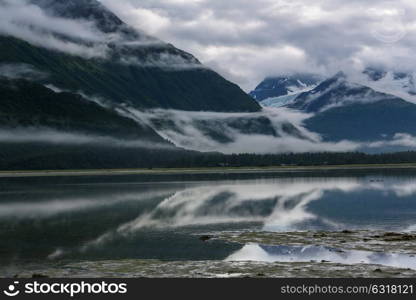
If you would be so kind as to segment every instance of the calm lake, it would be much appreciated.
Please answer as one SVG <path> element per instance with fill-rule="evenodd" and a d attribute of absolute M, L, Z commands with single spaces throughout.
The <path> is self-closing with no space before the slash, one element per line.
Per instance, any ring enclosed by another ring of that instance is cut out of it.
<path fill-rule="evenodd" d="M 127 259 L 156 259 L 173 261 L 198 260 L 252 259 L 258 250 L 280 257 L 292 252 L 291 259 L 299 261 L 305 260 L 304 249 L 245 245 L 216 240 L 205 242 L 201 241 L 200 236 L 225 231 L 269 231 L 284 232 L 303 231 L 378 230 L 408 232 L 416 230 L 416 173 L 391 172 L 390 174 L 308 174 L 231 176 L 172 176 L 168 178 L 160 176 L 55 177 L 0 179 L 0 265 L 5 268 L 26 264 Z M 308 249 L 307 259 L 318 252 L 323 257 L 330 256 L 330 250 L 317 247 Z"/>

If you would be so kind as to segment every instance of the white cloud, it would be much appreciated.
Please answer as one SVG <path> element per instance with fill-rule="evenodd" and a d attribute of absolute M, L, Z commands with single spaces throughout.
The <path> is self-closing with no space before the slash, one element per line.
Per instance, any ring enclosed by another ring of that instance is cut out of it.
<path fill-rule="evenodd" d="M 282 108 L 268 108 L 258 113 L 227 113 L 205 112 L 195 112 L 159 109 L 150 111 L 139 111 L 132 108 L 127 108 L 118 111 L 135 119 L 139 122 L 151 127 L 161 136 L 182 148 L 205 152 L 218 151 L 226 154 L 239 153 L 260 153 L 319 152 L 323 150 L 332 152 L 355 151 L 362 145 L 351 141 L 342 141 L 334 143 L 323 142 L 321 137 L 303 127 L 303 121 L 311 115 L 308 115 Z"/>
<path fill-rule="evenodd" d="M 371 148 L 375 148 L 388 147 L 394 146 L 412 148 L 416 148 L 416 137 L 412 135 L 405 133 L 398 133 L 394 135 L 392 140 L 374 142 L 367 145 Z"/>
<path fill-rule="evenodd" d="M 81 18 L 74 19 L 63 17 L 59 17 L 60 13 L 55 13 L 61 9 L 59 5 L 46 8 L 36 1 L 22 0 L 0 0 L 0 35 L 12 36 L 26 41 L 34 45 L 87 58 L 107 58 L 112 57 L 113 51 L 119 49 L 123 55 L 119 62 L 145 67 L 157 67 L 172 70 L 195 68 L 205 68 L 193 57 L 180 52 L 176 52 L 165 43 L 144 33 L 139 29 L 135 32 L 130 30 L 126 35 L 126 27 L 120 26 L 117 22 L 112 19 L 108 22 L 116 22 L 109 24 L 115 26 L 114 30 L 108 33 L 100 30 L 100 20 L 92 18 Z M 131 9 L 137 18 L 143 19 L 155 29 L 165 25 L 163 18 L 159 18 L 151 11 L 138 9 Z M 139 47 L 157 47 L 158 51 L 151 52 L 144 54 L 137 54 Z M 166 51 L 160 51 L 160 46 L 164 46 Z M 102 9 L 98 5 L 97 10 Z"/>
<path fill-rule="evenodd" d="M 133 0 L 120 1 L 112 0 L 99 0 L 129 23 L 196 55 L 201 61 L 239 84 L 246 90 L 254 88 L 261 79 L 267 76 L 299 71 L 335 73 L 341 69 L 357 68 L 370 63 L 376 63 L 396 67 L 416 68 L 412 53 L 416 43 L 416 6 L 413 0 L 383 1 L 363 1 L 319 0 L 315 1 L 299 0 L 290 1 L 278 0 L 232 0 L 228 1 L 216 0 L 207 1 Z"/>
<path fill-rule="evenodd" d="M 172 150 L 176 149 L 166 144 L 156 143 L 143 140 L 132 140 L 118 139 L 113 137 L 67 132 L 46 128 L 38 128 L 34 127 L 30 128 L 0 129 L 0 143 L 44 143 L 56 145 L 96 145 L 116 147 L 131 148 L 158 149 L 168 149 Z"/>
<path fill-rule="evenodd" d="M 27 64 L 23 64 L 19 63 L 20 64 L 10 63 L 3 63 L 1 64 L 0 65 L 0 77 L 4 77 L 12 79 L 22 79 L 20 78 L 29 79 L 34 79 L 45 78 L 49 75 L 44 72 L 38 70 L 32 66 Z"/>
<path fill-rule="evenodd" d="M 54 17 L 46 14 L 41 8 L 24 0 L 2 0 L 0 3 L 0 34 L 12 36 L 21 39 L 38 46 L 66 52 L 75 55 L 84 56 L 89 58 L 94 57 L 106 57 L 108 48 L 105 44 L 101 43 L 106 39 L 94 26 L 91 22 Z M 68 38 L 76 39 L 78 42 L 72 41 Z M 89 44 L 81 44 L 79 41 Z M 65 39 L 60 37 L 65 35 Z"/>
<path fill-rule="evenodd" d="M 401 0 L 393 2 L 323 0 L 311 1 L 301 0 L 288 1 L 278 0 L 232 0 L 228 1 L 214 0 L 127 0 L 123 1 L 109 0 L 99 0 L 129 24 L 193 54 L 205 64 L 241 86 L 247 91 L 251 90 L 266 76 L 298 72 L 333 74 L 341 69 L 354 72 L 370 64 L 382 65 L 395 70 L 400 69 L 412 70 L 416 68 L 413 55 L 416 44 L 416 6 L 412 0 Z M 0 14 L 0 34 L 8 34 L 25 40 L 36 45 L 87 57 L 106 57 L 109 50 L 106 43 L 116 40 L 123 45 L 118 35 L 101 33 L 91 21 L 66 19 L 52 16 L 24 0 L 2 0 Z M 147 46 L 161 41 L 145 39 L 133 42 L 137 45 Z M 151 60 L 144 62 L 135 62 L 141 65 L 155 65 Z M 163 57 L 156 65 L 163 65 Z"/>

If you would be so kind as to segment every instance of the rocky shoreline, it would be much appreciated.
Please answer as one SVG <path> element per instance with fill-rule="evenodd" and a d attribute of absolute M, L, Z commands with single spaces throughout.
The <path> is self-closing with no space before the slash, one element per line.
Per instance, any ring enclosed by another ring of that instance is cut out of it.
<path fill-rule="evenodd" d="M 20 271 L 15 277 L 29 278 L 27 277 L 94 278 L 102 277 L 111 278 L 135 278 L 139 277 L 152 278 L 269 278 L 289 277 L 318 278 L 324 277 L 331 278 L 403 278 L 416 277 L 416 269 L 395 267 L 379 264 L 358 263 L 354 264 L 337 263 L 324 260 L 316 260 L 297 262 L 234 261 L 230 260 L 218 261 L 168 261 L 131 259 L 129 260 L 87 261 L 55 265 L 51 264 L 43 268 Z M 316 245 L 333 249 L 344 249 L 338 251 L 366 251 L 378 254 L 391 253 L 395 255 L 405 255 L 412 261 L 416 254 L 416 235 L 409 233 L 381 232 L 377 231 L 350 231 L 346 230 L 338 232 L 318 232 L 314 231 L 306 232 L 279 233 L 273 232 L 230 232 L 212 233 L 198 237 L 202 242 L 207 243 L 217 239 L 243 245 L 255 244 L 262 245 L 283 245 L 297 247 Z"/>

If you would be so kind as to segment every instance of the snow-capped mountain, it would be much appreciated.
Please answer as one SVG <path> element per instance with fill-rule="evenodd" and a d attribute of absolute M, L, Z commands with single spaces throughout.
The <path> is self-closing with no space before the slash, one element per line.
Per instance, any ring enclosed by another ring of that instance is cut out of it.
<path fill-rule="evenodd" d="M 375 68 L 369 67 L 356 74 L 349 74 L 348 77 L 341 71 L 337 76 L 338 78 L 337 83 L 342 84 L 338 92 L 342 89 L 341 96 L 345 98 L 341 100 L 331 91 L 328 96 L 333 98 L 329 101 L 336 105 L 341 105 L 345 103 L 364 100 L 365 101 L 376 100 L 381 95 L 363 95 L 367 92 L 371 91 L 394 96 L 416 104 L 416 73 L 410 72 L 401 72 L 385 70 L 381 68 Z M 327 92 L 327 85 L 334 84 L 334 78 L 325 78 L 314 75 L 295 75 L 287 77 L 268 78 L 259 84 L 255 90 L 249 94 L 263 106 L 268 107 L 300 107 L 302 102 L 306 106 L 305 93 L 311 92 L 307 96 L 311 98 L 320 98 L 321 94 Z M 316 89 L 323 81 L 327 84 Z M 322 106 L 309 99 L 309 102 L 314 102 L 314 105 Z M 351 90 L 350 91 L 344 95 L 347 90 Z M 370 90 L 363 88 L 365 87 L 370 88 Z M 340 81 L 340 77 L 344 78 Z M 346 97 L 348 93 L 348 100 Z"/>
<path fill-rule="evenodd" d="M 356 83 L 352 83 L 344 73 L 340 72 L 333 77 L 324 81 L 312 90 L 301 94 L 287 107 L 311 114 L 310 118 L 306 119 L 304 125 L 311 131 L 320 134 L 327 141 L 337 141 L 346 140 L 362 142 L 389 141 L 402 135 L 407 136 L 416 136 L 416 105 L 393 95 L 379 92 L 369 87 Z"/>
<path fill-rule="evenodd" d="M 280 91 L 282 95 L 278 97 L 270 97 L 259 102 L 264 106 L 282 106 L 310 114 L 308 118 L 304 120 L 304 126 L 310 131 L 318 134 L 326 141 L 334 142 L 347 140 L 361 143 L 384 142 L 394 141 L 394 148 L 380 147 L 384 151 L 402 151 L 410 149 L 409 142 L 402 137 L 416 136 L 416 101 L 411 101 L 415 94 L 413 74 L 384 71 L 373 69 L 366 69 L 365 71 L 355 76 L 351 74 L 347 75 L 341 72 L 319 83 L 315 86 L 310 86 L 308 90 L 298 93 L 287 90 L 286 80 L 276 81 L 266 80 L 257 89 L 260 96 L 265 96 L 265 92 Z M 366 148 L 362 151 L 375 151 L 370 146 L 371 150 Z"/>
<path fill-rule="evenodd" d="M 267 78 L 257 86 L 255 90 L 249 93 L 253 98 L 265 106 L 279 107 L 284 106 L 290 103 L 301 93 L 313 89 L 322 79 L 318 76 L 310 74 L 297 74 L 289 76 L 271 77 Z"/>
<path fill-rule="evenodd" d="M 355 79 L 364 85 L 368 86 L 377 91 L 393 95 L 402 98 L 411 102 L 416 102 L 416 74 L 413 72 L 403 72 L 387 71 L 382 69 L 374 68 L 366 68 L 362 74 L 363 75 Z"/>
<path fill-rule="evenodd" d="M 370 103 L 395 98 L 394 96 L 378 92 L 366 86 L 350 82 L 344 73 L 340 72 L 334 76 L 324 81 L 315 88 L 309 91 L 300 94 L 291 103 L 287 105 L 290 108 L 297 109 L 309 113 L 315 113 L 324 111 L 332 108 L 359 103 Z"/>
<path fill-rule="evenodd" d="M 279 107 L 283 107 L 288 105 L 292 103 L 302 92 L 299 93 L 298 93 L 282 96 L 278 97 L 268 98 L 260 102 L 259 102 L 262 106 L 267 107 L 275 107 L 275 108 Z"/>
<path fill-rule="evenodd" d="M 293 89 L 288 90 L 289 80 L 265 80 L 251 95 L 256 96 L 262 106 L 284 107 L 310 114 L 303 122 L 306 129 L 320 135 L 324 141 L 336 142 L 347 141 L 362 143 L 362 151 L 406 151 L 414 147 L 413 138 L 416 134 L 416 98 L 415 75 L 411 73 L 388 71 L 380 69 L 368 68 L 356 74 L 341 72 L 320 82 L 316 86 L 311 85 L 303 91 L 297 92 Z M 280 96 L 266 98 L 273 93 Z"/>

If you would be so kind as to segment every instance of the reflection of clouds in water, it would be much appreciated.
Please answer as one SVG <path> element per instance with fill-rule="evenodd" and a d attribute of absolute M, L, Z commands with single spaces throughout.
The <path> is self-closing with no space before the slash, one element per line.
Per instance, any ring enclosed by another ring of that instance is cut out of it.
<path fill-rule="evenodd" d="M 173 191 L 168 191 L 145 192 L 138 193 L 138 192 L 111 193 L 97 197 L 85 195 L 86 196 L 59 198 L 36 202 L 4 202 L 0 203 L 0 218 L 15 218 L 19 219 L 30 218 L 45 218 L 54 216 L 63 213 L 76 212 L 108 206 L 112 206 L 121 203 L 131 201 L 137 201 L 149 199 L 155 197 L 164 197 Z"/>
<path fill-rule="evenodd" d="M 84 245 L 83 250 L 104 244 L 120 236 L 126 236 L 140 230 L 148 228 L 155 228 L 159 229 L 189 226 L 199 226 L 217 224 L 244 223 L 253 222 L 262 223 L 266 230 L 286 230 L 309 219 L 318 219 L 320 217 L 306 211 L 309 203 L 319 199 L 325 191 L 335 190 L 347 192 L 353 191 L 362 187 L 356 179 L 337 179 L 325 180 L 300 178 L 302 179 L 281 180 L 270 183 L 255 183 L 251 182 L 235 184 L 227 184 L 206 186 L 190 188 L 180 191 L 162 201 L 151 211 L 141 215 L 133 221 L 123 224 L 113 231 L 108 232 Z M 324 223 L 331 223 L 326 220 L 320 220 Z"/>
<path fill-rule="evenodd" d="M 278 202 L 272 214 L 265 220 L 264 225 L 264 230 L 273 231 L 287 230 L 291 230 L 291 227 L 297 223 L 304 221 L 310 220 L 317 219 L 317 216 L 307 211 L 307 205 L 311 202 L 315 200 L 319 200 L 323 195 L 323 190 L 312 190 L 311 193 L 300 195 L 298 200 L 296 204 L 291 207 L 286 207 L 293 199 L 293 197 L 283 197 L 281 201 Z"/>
<path fill-rule="evenodd" d="M 118 231 L 125 232 L 132 231 L 147 227 L 154 227 L 158 228 L 227 223 L 256 222 L 263 222 L 265 226 L 278 224 L 285 227 L 293 223 L 300 222 L 308 218 L 318 218 L 313 214 L 306 212 L 307 206 L 310 202 L 321 198 L 324 192 L 329 190 L 352 191 L 360 186 L 355 180 L 308 181 L 290 182 L 284 181 L 271 184 L 242 184 L 196 187 L 181 191 L 163 201 L 153 210 L 147 214 L 140 216 L 135 220 L 120 227 Z"/>
<path fill-rule="evenodd" d="M 404 230 L 402 231 L 409 233 L 415 233 L 416 231 L 416 223 L 415 225 L 411 225 L 409 226 Z"/>
<path fill-rule="evenodd" d="M 400 197 L 405 197 L 413 195 L 416 193 L 416 182 L 406 182 L 408 183 L 398 184 L 392 185 L 392 188 L 396 195 Z"/>
<path fill-rule="evenodd" d="M 191 187 L 179 190 L 174 187 L 164 187 L 155 191 L 113 191 L 109 193 L 96 193 L 50 199 L 42 199 L 42 201 L 18 202 L 14 201 L 0 202 L 0 218 L 12 217 L 14 218 L 47 217 L 66 212 L 84 210 L 102 206 L 110 206 L 126 201 L 148 199 L 155 197 L 167 197 L 150 211 L 140 215 L 134 220 L 119 227 L 117 231 L 124 232 L 137 230 L 147 227 L 161 228 L 224 223 L 257 222 L 262 222 L 267 229 L 289 229 L 298 222 L 319 218 L 307 210 L 310 203 L 321 199 L 327 191 L 340 191 L 346 193 L 368 190 L 379 191 L 383 193 L 392 193 L 398 197 L 409 197 L 416 193 L 416 182 L 412 180 L 399 183 L 395 181 L 385 181 L 371 182 L 351 178 L 319 179 L 311 179 L 299 178 L 297 179 L 283 179 L 272 181 L 251 181 L 228 184 L 224 183 L 215 185 L 208 183 L 202 186 Z"/>
<path fill-rule="evenodd" d="M 391 253 L 393 254 L 353 250 L 347 251 L 320 246 L 264 246 L 256 244 L 249 244 L 227 257 L 225 261 L 249 261 L 272 262 L 307 262 L 314 261 L 319 262 L 323 260 L 334 263 L 347 264 L 376 264 L 400 268 L 409 268 L 416 269 L 416 259 L 410 255 Z"/>
<path fill-rule="evenodd" d="M 141 230 L 175 228 L 190 226 L 201 226 L 221 224 L 254 223 L 261 225 L 263 230 L 272 231 L 296 231 L 303 228 L 310 228 L 310 222 L 332 230 L 346 229 L 335 220 L 325 219 L 317 213 L 308 210 L 311 203 L 318 201 L 328 192 L 336 192 L 349 193 L 365 191 L 373 191 L 392 194 L 401 198 L 416 193 L 414 181 L 399 183 L 393 180 L 374 182 L 351 178 L 334 178 L 330 179 L 308 178 L 296 178 L 261 181 L 241 181 L 233 184 L 222 182 L 216 184 L 208 183 L 183 189 L 170 194 L 163 200 L 145 212 L 141 211 L 137 218 L 105 233 L 81 247 L 80 251 L 86 251 L 92 247 L 98 247 L 120 237 L 126 237 Z"/>

